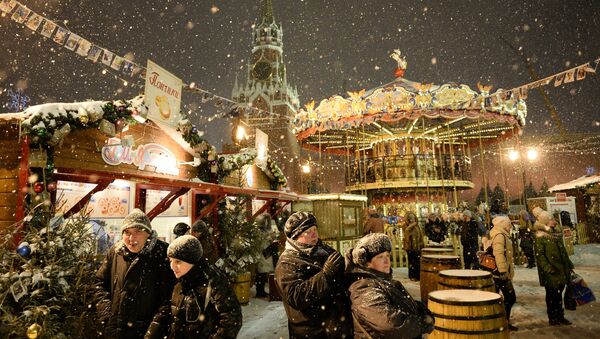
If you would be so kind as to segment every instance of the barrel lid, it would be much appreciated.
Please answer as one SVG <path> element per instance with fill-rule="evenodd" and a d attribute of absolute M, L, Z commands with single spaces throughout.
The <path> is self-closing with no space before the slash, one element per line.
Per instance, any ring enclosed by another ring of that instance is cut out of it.
<path fill-rule="evenodd" d="M 491 278 L 492 274 L 489 272 L 479 270 L 463 269 L 450 269 L 448 270 L 443 270 L 439 272 L 440 277 L 441 276 L 448 277 L 476 277 Z"/>
<path fill-rule="evenodd" d="M 496 293 L 486 291 L 476 290 L 459 289 L 457 290 L 443 290 L 433 291 L 429 293 L 429 300 L 444 304 L 459 305 L 482 304 L 490 304 L 495 303 L 501 300 L 501 296 Z"/>
<path fill-rule="evenodd" d="M 451 255 L 437 255 L 431 254 L 433 255 L 422 255 L 423 258 L 438 259 L 459 259 L 459 256 Z"/>

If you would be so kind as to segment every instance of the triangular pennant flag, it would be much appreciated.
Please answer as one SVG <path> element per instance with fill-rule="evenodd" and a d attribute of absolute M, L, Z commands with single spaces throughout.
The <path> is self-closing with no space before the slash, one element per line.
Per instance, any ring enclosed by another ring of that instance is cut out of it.
<path fill-rule="evenodd" d="M 576 79 L 577 81 L 584 80 L 586 76 L 586 67 L 590 66 L 588 65 L 590 64 L 585 64 L 585 65 L 578 67 L 576 71 Z"/>
<path fill-rule="evenodd" d="M 554 77 L 552 76 L 550 77 L 545 78 L 541 80 L 540 81 L 540 86 L 545 86 L 549 84 L 552 80 Z"/>
<path fill-rule="evenodd" d="M 557 75 L 554 82 L 554 86 L 557 87 L 561 85 L 564 79 L 565 75 L 564 73 L 561 73 Z"/>
<path fill-rule="evenodd" d="M 564 83 L 570 83 L 575 81 L 575 70 L 570 70 L 565 73 Z"/>

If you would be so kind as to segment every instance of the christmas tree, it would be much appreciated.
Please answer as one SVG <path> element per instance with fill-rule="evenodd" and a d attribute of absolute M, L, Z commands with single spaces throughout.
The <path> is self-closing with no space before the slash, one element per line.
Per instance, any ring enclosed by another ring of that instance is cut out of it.
<path fill-rule="evenodd" d="M 78 338 L 93 337 L 95 333 L 94 311 L 92 297 L 95 272 L 96 239 L 90 229 L 87 216 L 79 215 L 66 220 L 59 216 L 53 216 L 52 210 L 47 206 L 40 206 L 47 212 L 34 214 L 40 227 L 33 227 L 31 223 L 25 223 L 24 230 L 8 229 L 2 235 L 2 244 L 0 248 L 0 321 L 0 338 Z M 18 232 L 22 232 L 22 238 L 15 250 L 13 242 Z"/>

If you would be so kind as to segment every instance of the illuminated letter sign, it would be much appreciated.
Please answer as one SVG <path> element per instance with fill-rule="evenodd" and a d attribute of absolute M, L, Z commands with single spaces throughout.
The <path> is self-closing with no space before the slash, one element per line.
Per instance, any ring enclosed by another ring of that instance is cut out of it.
<path fill-rule="evenodd" d="M 133 164 L 137 166 L 139 170 L 151 171 L 145 167 L 150 166 L 154 167 L 154 172 L 173 175 L 179 175 L 179 170 L 177 167 L 177 159 L 169 150 L 160 144 L 152 143 L 141 145 L 135 150 L 128 146 L 122 146 L 120 138 L 110 138 L 107 145 L 102 148 L 102 157 L 105 162 L 110 165 L 118 165 L 122 163 Z"/>

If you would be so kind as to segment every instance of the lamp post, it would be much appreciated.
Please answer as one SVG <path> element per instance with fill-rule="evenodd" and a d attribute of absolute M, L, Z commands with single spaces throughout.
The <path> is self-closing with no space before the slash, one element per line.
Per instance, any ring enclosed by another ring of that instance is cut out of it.
<path fill-rule="evenodd" d="M 302 177 L 305 175 L 309 176 L 309 178 L 307 184 L 306 183 L 307 189 L 307 193 L 311 193 L 309 192 L 310 188 L 310 175 L 311 169 L 310 164 L 308 161 L 306 164 L 302 165 L 301 170 L 302 168 L 302 174 L 300 180 L 301 178 L 301 192 L 303 192 L 302 185 Z"/>
<path fill-rule="evenodd" d="M 519 160 L 519 165 L 521 169 L 523 189 L 522 198 L 526 211 L 529 211 L 527 204 L 527 194 L 526 189 L 527 185 L 526 180 L 526 169 L 523 160 L 524 157 L 522 156 L 520 146 L 516 150 L 514 149 L 509 150 L 508 156 L 510 160 L 514 162 L 514 161 Z M 538 157 L 538 151 L 534 148 L 528 148 L 525 156 L 529 162 L 535 161 Z"/>

